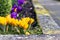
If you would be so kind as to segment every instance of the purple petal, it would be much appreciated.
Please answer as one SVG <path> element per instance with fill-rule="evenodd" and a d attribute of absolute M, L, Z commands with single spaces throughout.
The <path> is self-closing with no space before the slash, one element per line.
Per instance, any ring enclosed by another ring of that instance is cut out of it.
<path fill-rule="evenodd" d="M 17 7 L 17 12 L 20 12 L 22 9 L 22 7 L 20 6 Z"/>
<path fill-rule="evenodd" d="M 14 3 L 13 8 L 16 8 L 18 6 L 15 4 Z"/>
<path fill-rule="evenodd" d="M 13 10 L 18 7 L 16 6 L 18 5 L 14 4 L 11 10 L 11 13 L 15 11 Z"/>
<path fill-rule="evenodd" d="M 20 5 L 24 3 L 24 0 L 18 0 L 18 5 Z"/>
<path fill-rule="evenodd" d="M 22 7 L 20 6 L 16 6 L 16 5 L 12 7 L 11 13 L 14 12 L 15 8 L 17 8 L 17 11 L 15 12 L 19 13 L 22 9 Z"/>
<path fill-rule="evenodd" d="M 12 12 L 11 14 L 11 18 L 17 18 L 17 13 L 16 12 Z"/>

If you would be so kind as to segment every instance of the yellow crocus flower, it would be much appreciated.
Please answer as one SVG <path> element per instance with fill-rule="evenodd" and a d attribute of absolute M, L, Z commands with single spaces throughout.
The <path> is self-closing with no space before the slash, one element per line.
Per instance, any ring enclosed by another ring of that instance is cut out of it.
<path fill-rule="evenodd" d="M 26 35 L 30 35 L 30 33 L 29 32 L 25 32 Z"/>
<path fill-rule="evenodd" d="M 4 17 L 0 17 L 0 24 L 5 25 L 7 24 L 6 18 Z"/>
<path fill-rule="evenodd" d="M 6 19 L 9 25 L 11 23 L 11 19 L 10 14 L 6 16 Z"/>
<path fill-rule="evenodd" d="M 32 24 L 34 21 L 35 20 L 31 18 L 29 22 L 29 24 Z"/>
<path fill-rule="evenodd" d="M 23 27 L 25 31 L 28 27 L 28 24 L 26 22 Z"/>
<path fill-rule="evenodd" d="M 19 26 L 25 29 L 27 29 L 28 28 L 28 24 L 25 22 L 21 20 L 19 20 Z"/>
<path fill-rule="evenodd" d="M 21 19 L 21 20 L 27 23 L 30 21 L 30 18 L 28 17 L 24 18 Z"/>
<path fill-rule="evenodd" d="M 18 19 L 15 19 L 17 26 L 19 23 Z"/>
<path fill-rule="evenodd" d="M 15 26 L 17 26 L 17 23 L 19 21 L 13 18 L 11 20 L 11 24 Z"/>
<path fill-rule="evenodd" d="M 18 25 L 19 23 L 19 27 L 22 27 L 24 22 L 23 23 L 20 19 Z"/>

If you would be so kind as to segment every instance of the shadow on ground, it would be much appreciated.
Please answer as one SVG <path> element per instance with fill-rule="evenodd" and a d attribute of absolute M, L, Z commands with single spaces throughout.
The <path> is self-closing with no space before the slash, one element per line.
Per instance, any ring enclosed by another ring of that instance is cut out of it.
<path fill-rule="evenodd" d="M 53 0 L 56 1 L 60 2 L 60 0 Z"/>

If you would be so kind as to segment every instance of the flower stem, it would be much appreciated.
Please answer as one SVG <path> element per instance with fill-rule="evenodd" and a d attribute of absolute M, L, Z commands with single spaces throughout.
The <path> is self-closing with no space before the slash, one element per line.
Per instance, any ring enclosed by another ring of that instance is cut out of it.
<path fill-rule="evenodd" d="M 20 32 L 18 28 L 16 27 L 15 26 L 16 31 L 20 34 Z"/>
<path fill-rule="evenodd" d="M 6 31 L 6 24 L 4 27 L 4 34 Z"/>
<path fill-rule="evenodd" d="M 7 33 L 8 32 L 8 28 L 9 28 L 7 24 L 6 29 Z"/>

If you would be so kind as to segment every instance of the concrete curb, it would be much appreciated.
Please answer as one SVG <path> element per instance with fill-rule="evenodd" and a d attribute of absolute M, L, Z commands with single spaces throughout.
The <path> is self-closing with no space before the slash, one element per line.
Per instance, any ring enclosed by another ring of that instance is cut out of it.
<path fill-rule="evenodd" d="M 19 35 L 1 35 L 0 38 L 0 40 L 60 40 L 60 35 L 30 35 L 29 36 L 21 35 L 23 36 Z"/>
<path fill-rule="evenodd" d="M 53 19 L 50 15 L 48 10 L 45 9 L 38 1 L 39 0 L 32 0 L 35 10 L 37 17 L 38 22 L 42 29 L 44 35 L 45 34 L 60 34 L 60 27 L 58 25 Z"/>

